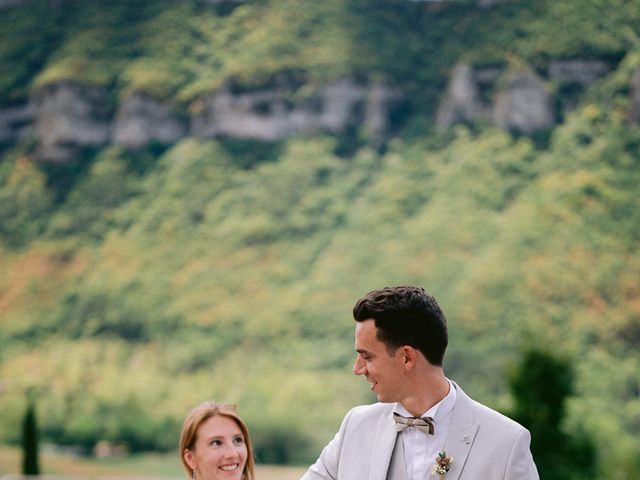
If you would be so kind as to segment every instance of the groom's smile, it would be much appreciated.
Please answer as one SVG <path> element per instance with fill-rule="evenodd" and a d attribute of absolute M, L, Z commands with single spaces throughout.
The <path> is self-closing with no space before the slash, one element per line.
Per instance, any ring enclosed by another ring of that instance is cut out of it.
<path fill-rule="evenodd" d="M 385 344 L 377 338 L 377 328 L 373 319 L 356 323 L 355 334 L 355 348 L 358 355 L 352 371 L 357 375 L 364 375 L 370 386 L 370 390 L 375 393 L 380 402 L 395 402 L 401 399 L 401 385 L 404 372 L 400 349 L 394 355 L 390 354 Z"/>

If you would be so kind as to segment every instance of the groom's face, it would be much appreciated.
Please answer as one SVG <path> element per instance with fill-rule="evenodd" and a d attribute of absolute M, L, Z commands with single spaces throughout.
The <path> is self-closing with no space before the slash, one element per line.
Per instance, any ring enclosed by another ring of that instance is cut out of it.
<path fill-rule="evenodd" d="M 405 369 L 404 356 L 401 349 L 397 349 L 393 355 L 389 354 L 385 344 L 377 338 L 377 330 L 374 319 L 356 322 L 355 335 L 355 348 L 358 355 L 352 372 L 357 375 L 364 375 L 369 383 L 371 391 L 375 393 L 380 402 L 397 402 L 402 398 L 403 380 Z"/>

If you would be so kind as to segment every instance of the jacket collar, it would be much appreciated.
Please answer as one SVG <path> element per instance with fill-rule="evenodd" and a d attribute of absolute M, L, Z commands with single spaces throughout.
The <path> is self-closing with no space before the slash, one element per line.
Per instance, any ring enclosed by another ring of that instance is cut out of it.
<path fill-rule="evenodd" d="M 453 462 L 451 468 L 446 477 L 447 480 L 456 480 L 459 478 L 475 438 L 479 425 L 475 423 L 473 402 L 462 390 L 455 382 L 452 382 L 456 390 L 456 400 L 449 429 L 449 433 L 445 442 L 445 453 L 453 458 Z"/>
<path fill-rule="evenodd" d="M 389 404 L 385 414 L 380 416 L 376 425 L 372 432 L 375 436 L 373 444 L 369 474 L 369 480 L 386 480 L 389 467 L 397 436 L 397 433 L 393 416 L 393 412 L 395 404 Z"/>

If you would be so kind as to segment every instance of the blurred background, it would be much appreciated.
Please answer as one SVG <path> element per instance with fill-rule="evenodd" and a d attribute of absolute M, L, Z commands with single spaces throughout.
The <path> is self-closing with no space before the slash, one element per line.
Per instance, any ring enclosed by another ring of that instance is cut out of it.
<path fill-rule="evenodd" d="M 533 433 L 533 450 L 543 479 L 640 479 L 640 167 L 640 0 L 499 0 L 419 1 L 401 0 L 1 0 L 0 5 L 0 474 L 19 474 L 37 444 L 40 474 L 182 476 L 176 450 L 180 423 L 189 409 L 207 398 L 236 402 L 253 435 L 262 478 L 296 478 L 317 456 L 351 406 L 373 401 L 365 381 L 353 377 L 353 303 L 368 290 L 398 283 L 420 284 L 436 296 L 448 317 L 451 337 L 444 370 L 472 396 L 524 423 Z"/>

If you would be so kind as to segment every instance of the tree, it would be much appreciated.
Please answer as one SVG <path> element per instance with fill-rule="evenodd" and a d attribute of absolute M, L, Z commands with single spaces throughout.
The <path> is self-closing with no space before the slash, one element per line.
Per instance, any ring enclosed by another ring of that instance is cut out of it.
<path fill-rule="evenodd" d="M 589 437 L 584 434 L 572 436 L 563 431 L 563 422 L 566 411 L 566 398 L 572 394 L 573 374 L 569 361 L 547 352 L 536 349 L 532 349 L 524 353 L 521 363 L 510 377 L 510 388 L 515 401 L 515 406 L 511 416 L 531 431 L 531 449 L 541 478 L 545 480 L 588 479 L 595 477 L 595 449 Z"/>
<path fill-rule="evenodd" d="M 33 401 L 29 401 L 23 422 L 22 437 L 23 454 L 22 471 L 23 475 L 39 475 L 40 472 L 38 454 L 38 435 L 36 418 L 35 405 Z"/>
<path fill-rule="evenodd" d="M 0 169 L 0 243 L 4 243 L 8 248 L 18 248 L 23 246 L 39 235 L 44 231 L 52 206 L 52 197 L 46 185 L 46 177 L 34 163 L 25 158 L 20 158 L 12 164 L 10 163 Z"/>

